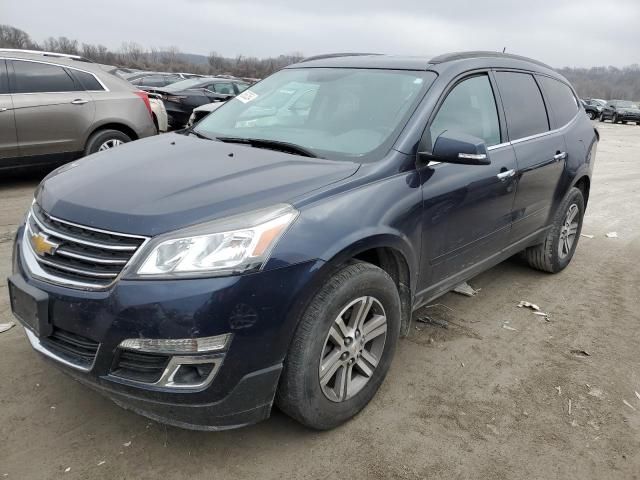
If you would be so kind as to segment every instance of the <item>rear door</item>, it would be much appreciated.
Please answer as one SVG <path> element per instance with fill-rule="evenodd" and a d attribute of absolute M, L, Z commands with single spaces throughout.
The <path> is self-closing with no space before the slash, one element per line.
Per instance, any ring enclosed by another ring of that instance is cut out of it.
<path fill-rule="evenodd" d="M 516 162 L 512 147 L 503 140 L 503 123 L 499 114 L 497 95 L 488 73 L 484 72 L 465 77 L 454 84 L 439 107 L 426 133 L 430 139 L 424 143 L 431 146 L 443 131 L 463 133 L 483 139 L 488 148 L 491 165 L 462 165 L 432 162 L 421 170 L 423 189 L 423 231 L 421 288 L 428 286 L 436 290 L 454 276 L 490 257 L 505 247 L 511 224 L 511 214 L 515 191 L 515 178 Z"/>
<path fill-rule="evenodd" d="M 15 125 L 13 104 L 11 95 L 9 94 L 8 83 L 8 77 L 5 60 L 0 59 L 0 167 L 2 166 L 3 160 L 18 157 L 19 153 L 17 141 L 17 137 Z"/>
<path fill-rule="evenodd" d="M 510 243 L 514 243 L 538 231 L 548 224 L 567 157 L 565 141 L 562 131 L 550 129 L 549 117 L 540 88 L 533 75 L 525 72 L 505 71 L 496 71 L 495 76 L 505 112 L 508 135 L 515 152 L 518 168 L 518 182 L 513 211 L 513 225 L 510 237 Z"/>
<path fill-rule="evenodd" d="M 41 62 L 15 59 L 9 62 L 10 86 L 12 92 L 18 143 L 22 157 L 65 153 L 82 151 L 87 130 L 91 125 L 95 114 L 95 106 L 91 97 L 69 71 L 62 66 Z"/>

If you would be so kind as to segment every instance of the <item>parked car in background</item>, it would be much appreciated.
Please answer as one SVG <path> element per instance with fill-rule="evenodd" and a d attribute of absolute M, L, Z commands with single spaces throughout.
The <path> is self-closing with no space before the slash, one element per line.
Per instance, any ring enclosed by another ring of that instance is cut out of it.
<path fill-rule="evenodd" d="M 604 106 L 600 114 L 599 121 L 603 122 L 610 119 L 612 123 L 622 123 L 635 122 L 640 126 L 640 109 L 637 104 L 627 100 L 611 100 Z"/>
<path fill-rule="evenodd" d="M 169 74 L 153 73 L 155 74 L 144 75 L 128 81 L 139 88 L 149 88 L 164 87 L 183 80 L 182 76 L 175 74 Z"/>
<path fill-rule="evenodd" d="M 566 79 L 544 64 L 518 56 L 488 52 L 468 52 L 428 58 L 373 55 L 325 56 L 289 66 L 245 91 L 192 128 L 127 145 L 49 175 L 38 188 L 30 212 L 17 233 L 8 292 L 14 314 L 24 326 L 31 346 L 73 377 L 133 411 L 179 427 L 212 430 L 240 427 L 269 417 L 274 401 L 284 413 L 314 429 L 331 429 L 350 419 L 372 400 L 389 370 L 400 335 L 410 331 L 413 312 L 465 281 L 521 251 L 532 267 L 553 274 L 568 266 L 577 247 L 589 194 L 599 134 L 579 107 L 576 94 Z M 297 117 L 283 113 L 293 97 L 311 96 Z"/>
<path fill-rule="evenodd" d="M 247 88 L 250 84 L 234 79 L 229 79 L 214 77 L 206 77 L 183 80 L 165 87 L 153 88 L 145 89 L 161 95 L 167 111 L 170 127 L 174 129 L 182 128 L 187 125 L 194 108 L 206 104 L 218 101 L 225 101 L 236 96 Z"/>
<path fill-rule="evenodd" d="M 205 104 L 198 107 L 194 108 L 187 124 L 188 128 L 192 126 L 203 118 L 210 113 L 216 110 L 226 102 L 221 101 L 217 101 L 211 103 Z"/>
<path fill-rule="evenodd" d="M 585 111 L 591 120 L 594 120 L 598 118 L 603 109 L 603 104 L 596 100 L 592 99 L 586 99 L 588 100 L 581 99 L 580 101 Z"/>
<path fill-rule="evenodd" d="M 0 49 L 0 168 L 28 167 L 46 163 L 58 163 L 72 160 L 81 156 L 108 149 L 133 140 L 155 134 L 156 130 L 147 93 L 137 90 L 127 82 L 105 71 L 100 65 L 89 62 L 80 57 L 43 52 L 33 52 L 5 49 Z"/>
<path fill-rule="evenodd" d="M 166 132 L 168 129 L 168 118 L 166 110 L 164 104 L 160 95 L 149 92 L 147 92 L 151 108 L 153 120 L 157 130 L 160 133 Z"/>

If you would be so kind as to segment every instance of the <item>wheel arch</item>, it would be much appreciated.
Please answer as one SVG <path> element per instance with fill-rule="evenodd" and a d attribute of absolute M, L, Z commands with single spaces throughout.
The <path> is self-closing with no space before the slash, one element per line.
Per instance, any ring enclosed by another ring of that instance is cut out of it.
<path fill-rule="evenodd" d="M 577 176 L 573 183 L 572 187 L 578 188 L 582 192 L 584 199 L 585 206 L 586 208 L 589 199 L 591 179 L 590 179 L 589 175 L 585 174 L 580 176 L 581 175 Z"/>
<path fill-rule="evenodd" d="M 110 130 L 110 129 L 119 131 L 123 133 L 133 140 L 137 140 L 139 137 L 135 130 L 131 127 L 121 122 L 108 122 L 97 125 L 86 135 L 84 145 L 86 149 L 87 144 L 93 135 L 100 131 L 105 130 Z"/>

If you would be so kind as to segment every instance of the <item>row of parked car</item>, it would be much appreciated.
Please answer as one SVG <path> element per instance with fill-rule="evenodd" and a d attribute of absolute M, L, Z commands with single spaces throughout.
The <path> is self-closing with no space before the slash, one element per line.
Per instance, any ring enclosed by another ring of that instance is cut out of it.
<path fill-rule="evenodd" d="M 592 121 L 598 119 L 601 123 L 608 119 L 613 123 L 622 123 L 635 122 L 640 126 L 640 108 L 637 103 L 626 100 L 612 100 L 608 101 L 601 99 L 581 99 L 581 102 L 587 114 Z"/>
<path fill-rule="evenodd" d="M 141 72 L 94 63 L 80 56 L 30 50 L 0 49 L 0 170 L 68 162 L 85 155 L 112 148 L 121 144 L 169 130 L 184 128 L 189 122 L 193 123 L 250 86 L 250 82 L 229 76 L 211 77 L 187 73 Z"/>

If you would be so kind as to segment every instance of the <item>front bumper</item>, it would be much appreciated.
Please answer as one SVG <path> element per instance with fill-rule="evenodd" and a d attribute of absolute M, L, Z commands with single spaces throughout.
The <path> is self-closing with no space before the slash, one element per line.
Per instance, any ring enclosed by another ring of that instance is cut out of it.
<path fill-rule="evenodd" d="M 40 339 L 29 329 L 27 335 L 33 347 L 74 378 L 109 397 L 119 405 L 156 420 L 184 428 L 214 430 L 236 427 L 257 422 L 269 416 L 284 358 L 297 323 L 297 310 L 308 284 L 322 262 L 312 261 L 243 276 L 182 280 L 121 280 L 105 291 L 83 291 L 48 283 L 32 276 L 21 256 L 21 230 L 17 236 L 14 277 L 48 296 L 47 308 L 49 327 Z M 200 389 L 177 389 L 138 382 L 117 375 L 114 370 L 122 351 L 118 346 L 126 338 L 174 339 L 215 336 L 231 333 L 233 338 L 226 352 L 220 353 L 221 363 L 211 383 Z M 52 338 L 44 336 L 50 331 L 64 332 L 97 344 L 94 360 L 80 368 L 78 364 L 48 347 Z"/>

